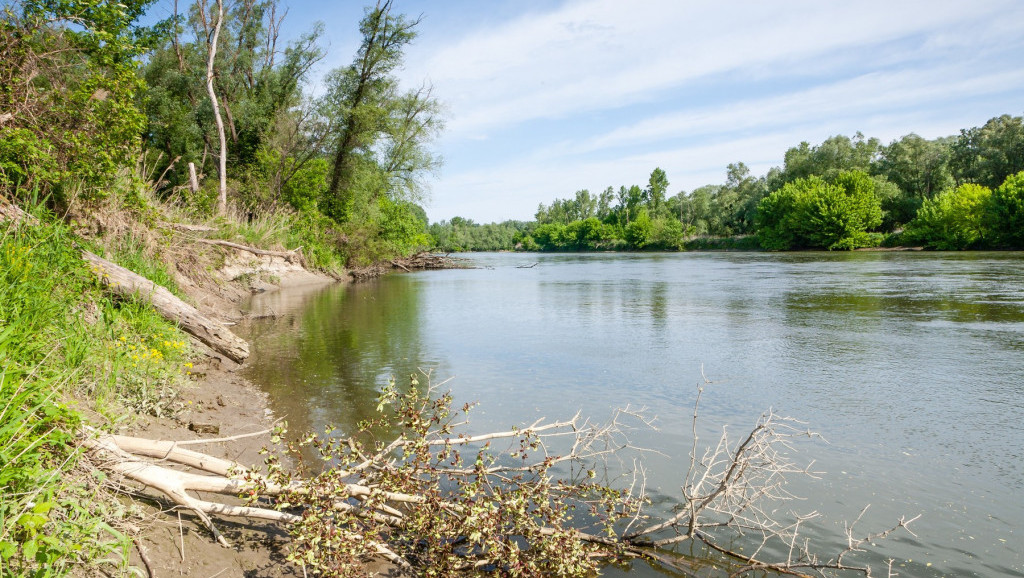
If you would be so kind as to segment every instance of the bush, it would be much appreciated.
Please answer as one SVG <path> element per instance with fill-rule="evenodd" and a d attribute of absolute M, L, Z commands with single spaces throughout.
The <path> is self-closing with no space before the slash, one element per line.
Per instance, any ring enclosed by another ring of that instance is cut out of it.
<path fill-rule="evenodd" d="M 875 193 L 875 182 L 865 173 L 858 171 L 847 171 L 838 174 L 832 183 L 815 176 L 799 179 L 784 186 L 763 199 L 759 204 L 757 217 L 758 237 L 763 248 L 770 250 L 783 250 L 809 248 L 852 250 L 861 247 L 878 245 L 880 237 L 867 232 L 882 224 L 881 202 Z"/>
<path fill-rule="evenodd" d="M 977 246 L 982 242 L 985 235 L 983 222 L 992 192 L 986 187 L 975 184 L 965 184 L 953 189 L 948 189 L 931 199 L 926 199 L 914 219 L 908 225 L 902 237 L 902 242 L 910 244 L 920 244 L 930 249 L 947 250 L 962 250 Z"/>
<path fill-rule="evenodd" d="M 1024 170 L 1008 177 L 991 195 L 985 211 L 985 220 L 996 245 L 1003 248 L 1024 248 Z"/>

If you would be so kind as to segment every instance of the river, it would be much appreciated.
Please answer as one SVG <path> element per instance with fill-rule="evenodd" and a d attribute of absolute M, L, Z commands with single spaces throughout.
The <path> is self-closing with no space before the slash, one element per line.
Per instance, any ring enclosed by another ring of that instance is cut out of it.
<path fill-rule="evenodd" d="M 794 480 L 791 489 L 806 499 L 789 506 L 799 512 L 818 510 L 823 516 L 804 529 L 816 549 L 827 556 L 843 546 L 843 524 L 871 504 L 858 526 L 865 531 L 882 529 L 902 516 L 922 516 L 911 529 L 878 543 L 867 560 L 894 559 L 899 576 L 1024 576 L 1024 253 L 962 253 L 856 252 L 852 253 L 470 254 L 477 268 L 390 275 L 375 282 L 257 296 L 252 307 L 279 315 L 275 321 L 254 321 L 246 329 L 255 353 L 247 374 L 270 394 L 275 413 L 286 416 L 294 431 L 331 424 L 345 428 L 374 414 L 376 391 L 391 378 L 426 370 L 434 382 L 446 380 L 458 401 L 480 401 L 472 416 L 477 431 L 582 413 L 602 420 L 616 407 L 643 406 L 658 419 L 658 431 L 638 434 L 637 442 L 661 451 L 646 458 L 649 486 L 656 497 L 677 493 L 691 442 L 691 419 L 697 386 L 707 377 L 698 432 L 706 442 L 727 426 L 731 432 L 745 433 L 766 409 L 797 418 L 825 439 L 799 443 L 797 461 L 814 461 L 820 480 Z M 627 569 L 609 569 L 605 575 L 661 576 L 643 563 Z"/>

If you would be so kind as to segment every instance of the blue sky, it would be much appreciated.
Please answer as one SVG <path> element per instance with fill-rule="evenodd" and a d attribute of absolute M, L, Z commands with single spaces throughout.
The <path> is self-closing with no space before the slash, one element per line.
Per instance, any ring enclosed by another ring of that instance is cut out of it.
<path fill-rule="evenodd" d="M 424 17 L 400 75 L 409 88 L 429 81 L 446 110 L 446 131 L 434 145 L 445 161 L 443 169 L 429 180 L 429 196 L 424 203 L 432 222 L 457 215 L 483 222 L 532 218 L 539 203 L 567 197 L 584 188 L 596 193 L 609 186 L 645 184 L 652 169 L 662 167 L 670 178 L 670 194 L 724 181 L 727 163 L 742 161 L 758 176 L 781 164 L 785 150 L 805 140 L 815 145 L 831 135 L 861 133 L 887 142 L 912 132 L 928 138 L 951 135 L 1001 114 L 1024 114 L 1024 3 L 1020 0 L 798 0 L 776 1 L 648 0 L 573 0 L 567 1 L 505 0 L 453 1 L 395 0 L 395 11 Z M 284 33 L 296 34 L 318 19 L 326 23 L 329 54 L 321 71 L 350 64 L 359 41 L 357 24 L 364 11 L 361 3 L 281 0 L 290 9 Z"/>

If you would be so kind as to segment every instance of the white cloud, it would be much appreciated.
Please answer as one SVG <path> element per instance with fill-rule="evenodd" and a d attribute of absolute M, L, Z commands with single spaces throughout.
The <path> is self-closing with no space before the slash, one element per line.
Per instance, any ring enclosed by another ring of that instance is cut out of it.
<path fill-rule="evenodd" d="M 770 75 L 767 69 L 826 56 L 841 50 L 861 51 L 880 43 L 937 30 L 963 30 L 972 22 L 995 20 L 994 14 L 1020 22 L 1020 3 L 1000 1 L 965 3 L 957 0 L 900 2 L 880 1 L 846 3 L 788 2 L 784 9 L 762 1 L 728 3 L 657 1 L 642 3 L 594 0 L 568 3 L 555 12 L 524 17 L 499 27 L 477 31 L 438 49 L 412 68 L 427 72 L 444 98 L 450 99 L 455 114 L 449 129 L 456 133 L 475 133 L 538 118 L 557 118 L 583 111 L 602 110 L 655 99 L 660 93 L 698 78 L 740 70 Z"/>
<path fill-rule="evenodd" d="M 930 107 L 936 101 L 954 101 L 997 92 L 1024 92 L 1024 69 L 974 76 L 950 77 L 951 69 L 922 72 L 873 73 L 827 85 L 761 99 L 747 99 L 692 111 L 679 111 L 647 118 L 633 125 L 618 127 L 606 134 L 572 145 L 578 152 L 583 153 L 611 147 L 621 147 L 686 136 L 690 138 L 738 131 L 762 130 L 820 119 L 856 117 L 876 112 L 897 109 Z"/>
<path fill-rule="evenodd" d="M 407 73 L 411 79 L 429 76 L 452 112 L 442 144 L 449 168 L 433 185 L 432 219 L 461 215 L 481 221 L 531 217 L 538 203 L 572 195 L 575 190 L 644 183 L 654 166 L 666 169 L 675 191 L 723 181 L 727 163 L 743 160 L 756 175 L 780 163 L 786 149 L 804 140 L 815 143 L 835 134 L 851 135 L 856 131 L 888 141 L 913 131 L 930 139 L 980 124 L 995 114 L 1020 111 L 1019 95 L 1024 87 L 1024 3 L 1011 0 L 860 1 L 841 3 L 795 0 L 783 5 L 752 0 L 725 4 L 709 2 L 580 0 L 459 35 L 448 32 L 419 47 Z"/>

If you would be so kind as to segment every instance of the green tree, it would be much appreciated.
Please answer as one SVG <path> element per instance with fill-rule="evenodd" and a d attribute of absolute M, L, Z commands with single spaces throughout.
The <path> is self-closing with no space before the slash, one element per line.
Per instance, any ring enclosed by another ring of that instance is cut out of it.
<path fill-rule="evenodd" d="M 1020 249 L 1024 247 L 1024 170 L 1008 177 L 1000 186 L 993 191 L 986 208 L 986 218 L 987 226 L 991 233 L 995 244 L 1000 247 Z"/>
<path fill-rule="evenodd" d="M 350 66 L 332 71 L 325 80 L 326 92 L 321 102 L 324 116 L 330 123 L 328 149 L 332 151 L 332 171 L 324 206 L 327 213 L 340 221 L 352 220 L 362 208 L 372 206 L 372 201 L 380 195 L 408 193 L 416 189 L 410 186 L 422 168 L 436 166 L 435 160 L 422 147 L 440 126 L 436 116 L 437 108 L 428 90 L 423 89 L 401 96 L 394 72 L 401 64 L 404 47 L 416 37 L 415 29 L 421 20 L 393 14 L 391 0 L 387 0 L 368 10 L 360 24 L 362 41 L 354 61 Z M 404 159 L 406 163 L 400 177 L 404 191 L 397 191 L 388 186 L 395 184 L 390 158 Z M 381 148 L 399 154 L 380 157 L 378 153 Z M 412 130 L 395 130 L 396 126 L 408 127 Z"/>
<path fill-rule="evenodd" d="M 660 216 L 664 207 L 665 197 L 669 186 L 669 182 L 665 171 L 660 168 L 655 168 L 652 172 L 649 178 L 646 194 L 651 212 L 656 216 Z"/>
<path fill-rule="evenodd" d="M 990 119 L 984 126 L 962 130 L 960 135 L 953 144 L 950 162 L 953 174 L 958 183 L 967 182 L 974 182 L 994 189 L 1002 184 L 1006 178 L 1024 169 L 1024 118 L 1017 116 L 1004 115 Z"/>
<path fill-rule="evenodd" d="M 986 187 L 971 183 L 966 183 L 958 187 L 947 189 L 934 197 L 924 201 L 916 216 L 908 225 L 903 235 L 904 242 L 921 244 L 928 248 L 942 250 L 961 250 L 971 248 L 980 244 L 985 236 L 984 225 L 985 211 L 988 207 L 992 191 Z"/>
<path fill-rule="evenodd" d="M 641 249 L 647 246 L 652 233 L 652 222 L 646 209 L 643 208 L 638 211 L 636 218 L 625 228 L 625 239 L 631 248 L 636 249 Z"/>
<path fill-rule="evenodd" d="M 858 131 L 853 138 L 842 135 L 829 137 L 819 145 L 812 147 L 808 142 L 803 142 L 797 147 L 791 148 L 785 152 L 785 163 L 783 171 L 778 174 L 770 189 L 774 190 L 786 183 L 816 175 L 828 179 L 833 179 L 842 171 L 860 170 L 865 172 L 869 171 L 872 163 L 880 148 L 880 142 L 876 138 L 867 139 Z"/>
<path fill-rule="evenodd" d="M 882 223 L 881 204 L 875 192 L 875 182 L 865 173 L 858 170 L 838 173 L 832 183 L 814 175 L 788 184 L 781 189 L 770 194 L 760 202 L 758 210 L 758 237 L 762 247 L 771 250 L 783 250 L 804 248 L 851 249 L 875 244 L 878 239 L 868 233 Z"/>
<path fill-rule="evenodd" d="M 915 134 L 911 133 L 881 149 L 880 157 L 873 167 L 873 173 L 884 177 L 899 188 L 900 194 L 886 197 L 883 203 L 883 208 L 887 213 L 887 218 L 893 225 L 907 223 L 913 218 L 923 201 L 952 186 L 953 180 L 948 168 L 951 146 L 951 139 L 927 140 Z"/>
<path fill-rule="evenodd" d="M 278 33 L 283 20 L 275 0 L 240 0 L 226 12 L 213 65 L 213 87 L 223 113 L 227 143 L 228 178 L 235 181 L 257 178 L 257 182 L 246 182 L 242 188 L 247 205 L 280 199 L 289 180 L 318 155 L 324 131 L 309 102 L 301 96 L 311 68 L 325 55 L 318 45 L 323 26 L 318 25 L 281 49 Z M 218 150 L 215 114 L 206 90 L 207 38 L 216 19 L 211 19 L 207 0 L 198 0 L 185 14 L 173 16 L 174 26 L 141 68 L 148 87 L 144 106 L 148 119 L 145 141 L 148 165 L 167 179 L 165 185 L 172 187 L 188 182 L 188 163 L 194 163 L 202 174 L 215 174 L 216 156 L 210 153 Z"/>
<path fill-rule="evenodd" d="M 83 187 L 87 196 L 103 196 L 121 170 L 136 163 L 144 118 L 135 103 L 143 84 L 136 74 L 136 60 L 153 44 L 154 30 L 136 24 L 150 2 L 146 0 L 125 0 L 118 3 L 95 0 L 76 2 L 57 0 L 24 0 L 4 4 L 0 25 L 0 187 L 13 192 L 33 190 L 60 201 L 69 187 Z"/>

